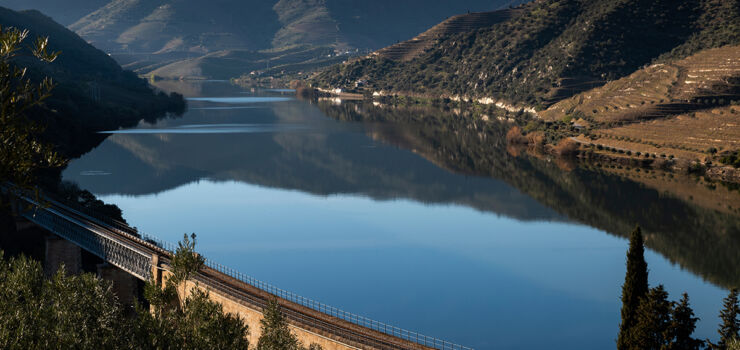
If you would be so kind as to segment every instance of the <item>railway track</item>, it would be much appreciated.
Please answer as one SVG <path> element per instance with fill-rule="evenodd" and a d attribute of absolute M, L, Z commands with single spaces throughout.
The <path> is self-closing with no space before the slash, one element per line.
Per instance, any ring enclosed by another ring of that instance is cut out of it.
<path fill-rule="evenodd" d="M 271 300 L 277 301 L 286 317 L 292 325 L 353 348 L 366 349 L 402 349 L 423 350 L 430 349 L 473 350 L 466 347 L 406 330 L 344 311 L 280 289 L 247 276 L 209 260 L 194 279 L 198 284 L 219 295 L 261 313 Z M 145 281 L 152 279 L 153 267 L 168 271 L 175 246 L 145 235 L 123 223 L 88 212 L 83 208 L 75 207 L 50 196 L 24 194 L 10 189 L 11 193 L 22 202 L 17 205 L 22 216 L 52 232 L 78 245 L 89 252 Z M 9 192 L 7 184 L 2 191 Z"/>

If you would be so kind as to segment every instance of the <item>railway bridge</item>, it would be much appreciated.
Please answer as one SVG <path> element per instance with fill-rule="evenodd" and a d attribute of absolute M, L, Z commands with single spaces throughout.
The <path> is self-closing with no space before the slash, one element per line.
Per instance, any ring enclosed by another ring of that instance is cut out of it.
<path fill-rule="evenodd" d="M 305 344 L 317 343 L 327 350 L 340 349 L 410 349 L 473 350 L 441 339 L 420 334 L 354 314 L 273 286 L 210 260 L 206 259 L 205 266 L 190 283 L 197 281 L 199 286 L 208 290 L 211 299 L 222 304 L 225 311 L 238 314 L 243 318 L 250 328 L 250 342 L 255 343 L 258 336 L 262 311 L 271 299 L 277 300 L 297 337 Z M 170 269 L 169 264 L 175 250 L 174 245 L 141 233 L 129 226 L 76 204 L 70 203 L 46 194 L 33 194 L 21 191 L 10 185 L 0 186 L 3 193 L 13 198 L 14 211 L 20 216 L 102 259 L 106 262 L 143 281 L 161 281 Z"/>

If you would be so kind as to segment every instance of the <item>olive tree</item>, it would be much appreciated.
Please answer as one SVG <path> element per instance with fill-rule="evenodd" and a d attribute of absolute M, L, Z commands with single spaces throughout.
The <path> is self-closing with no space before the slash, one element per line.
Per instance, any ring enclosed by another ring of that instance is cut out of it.
<path fill-rule="evenodd" d="M 10 181 L 25 187 L 30 186 L 34 173 L 41 168 L 56 167 L 63 164 L 63 160 L 54 151 L 51 145 L 40 142 L 37 137 L 43 129 L 28 118 L 28 113 L 32 108 L 41 106 L 50 95 L 54 85 L 51 79 L 47 77 L 38 83 L 34 83 L 27 76 L 27 68 L 15 64 L 14 60 L 20 56 L 29 55 L 42 62 L 51 63 L 57 58 L 58 53 L 48 53 L 48 38 L 38 38 L 29 49 L 22 46 L 29 35 L 29 31 L 13 28 L 0 28 L 0 181 Z"/>

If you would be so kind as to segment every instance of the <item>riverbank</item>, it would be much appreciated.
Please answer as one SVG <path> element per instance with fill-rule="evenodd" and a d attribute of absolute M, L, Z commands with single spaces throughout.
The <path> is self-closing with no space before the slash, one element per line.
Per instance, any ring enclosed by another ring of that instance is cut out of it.
<path fill-rule="evenodd" d="M 638 122 L 617 127 L 603 126 L 583 118 L 546 119 L 549 115 L 524 106 L 515 106 L 491 99 L 476 99 L 460 97 L 439 97 L 416 94 L 390 94 L 375 92 L 345 92 L 340 89 L 310 89 L 299 93 L 305 96 L 334 100 L 367 100 L 378 106 L 398 106 L 419 105 L 442 106 L 450 109 L 453 115 L 460 116 L 465 109 L 469 118 L 511 123 L 511 133 L 507 139 L 510 144 L 525 144 L 539 149 L 544 153 L 555 157 L 594 160 L 607 164 L 622 165 L 705 176 L 708 180 L 735 183 L 740 183 L 740 169 L 722 162 L 723 159 L 731 159 L 732 144 L 740 140 L 737 128 L 731 127 L 740 114 L 740 106 L 729 106 L 695 112 L 691 114 L 647 123 Z"/>

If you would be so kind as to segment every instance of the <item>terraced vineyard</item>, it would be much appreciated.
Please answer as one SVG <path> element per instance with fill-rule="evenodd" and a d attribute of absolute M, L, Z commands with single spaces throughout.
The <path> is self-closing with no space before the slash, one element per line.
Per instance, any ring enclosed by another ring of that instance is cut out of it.
<path fill-rule="evenodd" d="M 693 113 L 689 115 L 680 115 L 673 118 L 658 120 L 598 131 L 599 134 L 607 136 L 640 140 L 664 147 L 680 147 L 698 152 L 703 152 L 710 148 L 714 148 L 718 150 L 729 149 L 740 149 L 740 106 L 731 106 L 729 107 L 719 108 Z"/>
<path fill-rule="evenodd" d="M 599 123 L 629 121 L 659 118 L 727 104 L 731 101 L 740 100 L 740 46 L 727 46 L 721 48 L 706 50 L 682 60 L 668 64 L 657 64 L 638 71 L 629 76 L 609 83 L 603 86 L 559 102 L 540 114 L 545 120 L 557 120 L 569 115 L 579 115 L 589 117 Z"/>
<path fill-rule="evenodd" d="M 515 9 L 507 9 L 498 11 L 471 13 L 453 16 L 438 24 L 414 38 L 410 40 L 398 43 L 375 52 L 372 54 L 388 59 L 396 61 L 410 61 L 419 56 L 434 46 L 439 39 L 456 34 L 470 32 L 475 30 L 492 26 L 512 18 L 522 11 Z"/>

